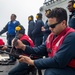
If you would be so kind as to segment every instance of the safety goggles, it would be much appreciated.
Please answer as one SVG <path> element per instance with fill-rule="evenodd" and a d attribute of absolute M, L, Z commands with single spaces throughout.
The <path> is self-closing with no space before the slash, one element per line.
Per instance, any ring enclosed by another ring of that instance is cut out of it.
<path fill-rule="evenodd" d="M 57 24 L 58 26 L 58 24 L 62 22 L 57 22 L 59 23 L 51 24 L 48 26 L 51 28 L 55 28 Z"/>

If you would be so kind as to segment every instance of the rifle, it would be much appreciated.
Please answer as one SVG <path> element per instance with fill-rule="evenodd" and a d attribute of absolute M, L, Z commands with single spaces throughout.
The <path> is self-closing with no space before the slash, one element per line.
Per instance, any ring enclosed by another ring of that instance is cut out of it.
<path fill-rule="evenodd" d="M 15 52 L 9 52 L 0 50 L 0 52 L 10 55 L 16 58 L 16 59 L 20 59 L 19 55 L 20 56 L 21 55 Z M 43 57 L 41 55 L 31 54 L 28 56 L 32 59 L 38 59 Z M 12 48 L 10 45 L 8 49 Z M 1 49 L 3 46 L 0 46 Z"/>
<path fill-rule="evenodd" d="M 19 31 L 21 29 L 17 30 L 15 38 L 14 37 L 13 47 L 9 48 L 11 49 L 9 54 L 7 51 L 7 55 L 8 54 L 15 57 L 15 58 L 19 59 L 19 54 L 16 54 L 14 49 L 15 47 L 18 43 L 17 43 Z M 16 29 L 18 28 L 17 26 Z"/>
<path fill-rule="evenodd" d="M 16 59 L 20 59 L 19 56 L 20 55 L 14 52 L 9 52 L 1 50 L 0 51 L 0 52 L 10 55 L 16 58 Z M 3 46 L 0 46 L 1 49 Z M 13 49 L 12 46 L 11 48 Z M 10 49 L 9 47 L 8 49 Z"/>
<path fill-rule="evenodd" d="M 10 46 L 7 46 L 8 48 L 7 50 L 9 50 L 9 52 L 0 50 L 0 52 L 5 53 L 5 54 L 8 54 L 16 58 L 19 59 L 19 54 L 16 54 L 16 52 L 15 52 L 16 50 L 14 50 L 15 46 L 18 44 L 17 41 L 18 40 L 18 35 L 21 28 L 19 26 L 18 27 L 16 27 L 16 30 L 17 32 L 16 32 L 16 35 L 14 39 L 14 42 L 13 42 L 13 47 Z M 0 48 L 2 48 L 3 46 L 0 46 Z M 10 49 L 10 50 L 9 49 Z"/>
<path fill-rule="evenodd" d="M 0 50 L 0 52 L 10 55 L 18 59 L 20 59 L 19 56 L 19 54 L 13 53 L 8 52 Z"/>

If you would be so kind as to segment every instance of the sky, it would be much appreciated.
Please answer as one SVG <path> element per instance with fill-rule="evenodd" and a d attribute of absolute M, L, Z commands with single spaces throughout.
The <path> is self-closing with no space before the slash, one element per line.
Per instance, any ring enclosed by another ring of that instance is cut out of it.
<path fill-rule="evenodd" d="M 17 15 L 17 19 L 16 20 L 20 21 L 21 25 L 23 25 L 24 26 L 26 30 L 26 34 L 27 34 L 28 28 L 28 16 L 33 15 L 35 19 L 36 14 L 39 12 L 39 9 L 42 5 L 43 7 L 44 0 L 0 0 L 0 30 L 4 29 L 3 28 L 4 26 L 5 28 L 5 26 L 8 22 L 9 20 L 10 22 L 10 18 L 11 14 L 16 14 Z M 4 40 L 5 44 L 7 44 L 7 42 L 6 37 L 3 37 L 7 34 L 5 33 L 1 36 L 0 37 L 1 38 Z"/>
<path fill-rule="evenodd" d="M 43 7 L 44 0 L 0 0 L 0 23 L 1 27 L 0 25 L 0 30 L 4 28 L 3 27 L 8 23 L 6 22 L 10 21 L 10 17 L 12 13 L 13 15 L 13 13 L 17 15 L 17 20 L 20 21 L 21 25 L 23 25 L 24 26 L 26 30 L 26 34 L 27 34 L 28 26 L 28 16 L 33 15 L 35 19 L 36 14 L 39 12 L 39 9 L 42 5 Z"/>

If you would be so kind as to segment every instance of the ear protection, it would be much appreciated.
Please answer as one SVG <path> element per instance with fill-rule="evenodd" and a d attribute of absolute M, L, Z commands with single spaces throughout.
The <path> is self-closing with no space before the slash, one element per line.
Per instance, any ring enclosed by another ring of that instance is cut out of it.
<path fill-rule="evenodd" d="M 38 17 L 40 16 L 36 15 L 36 19 L 38 19 Z"/>
<path fill-rule="evenodd" d="M 23 26 L 21 25 L 17 26 L 15 29 L 16 33 L 19 32 L 17 33 L 25 34 L 25 30 Z"/>
<path fill-rule="evenodd" d="M 75 10 L 75 1 L 72 1 L 72 4 L 74 5 L 72 5 Z"/>
<path fill-rule="evenodd" d="M 33 19 L 31 18 L 30 16 L 28 19 L 29 21 Z"/>
<path fill-rule="evenodd" d="M 21 29 L 22 28 L 18 26 L 14 29 L 17 31 L 20 31 Z"/>
<path fill-rule="evenodd" d="M 48 15 L 51 11 L 51 9 L 47 9 L 46 11 L 45 9 L 45 14 Z"/>
<path fill-rule="evenodd" d="M 45 13 L 48 15 L 51 11 L 49 10 Z"/>
<path fill-rule="evenodd" d="M 73 4 L 73 8 L 75 9 L 75 1 Z"/>

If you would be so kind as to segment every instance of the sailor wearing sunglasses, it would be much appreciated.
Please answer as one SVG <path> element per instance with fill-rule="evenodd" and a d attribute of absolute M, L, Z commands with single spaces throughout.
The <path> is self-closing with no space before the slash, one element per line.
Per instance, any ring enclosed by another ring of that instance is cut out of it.
<path fill-rule="evenodd" d="M 49 16 L 48 21 L 49 28 L 51 31 L 51 32 L 46 41 L 46 43 L 41 45 L 37 47 L 32 48 L 28 46 L 23 44 L 20 40 L 17 40 L 18 45 L 16 45 L 16 48 L 19 48 L 25 52 L 23 53 L 31 54 L 35 54 L 43 56 L 48 56 L 48 57 L 35 60 L 33 60 L 29 57 L 21 55 L 19 60 L 20 62 L 24 62 L 30 65 L 33 65 L 37 67 L 35 68 L 41 69 L 45 69 L 45 71 L 44 75 L 75 75 L 75 30 L 67 26 L 67 13 L 65 9 L 61 8 L 54 8 L 51 12 Z"/>
<path fill-rule="evenodd" d="M 58 35 L 59 34 L 67 27 L 67 24 L 64 18 L 62 21 L 61 18 L 58 22 L 56 18 L 57 17 L 52 17 L 54 18 L 48 18 L 48 23 L 49 29 L 50 29 L 53 34 L 54 32 L 54 35 Z M 65 17 L 66 17 L 66 16 L 65 15 Z"/>

